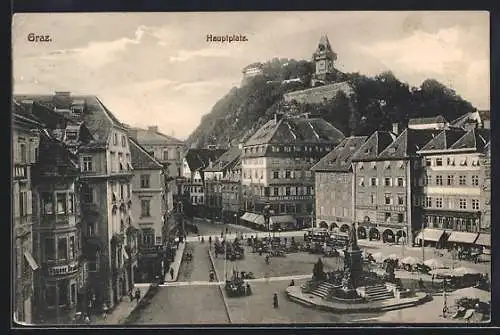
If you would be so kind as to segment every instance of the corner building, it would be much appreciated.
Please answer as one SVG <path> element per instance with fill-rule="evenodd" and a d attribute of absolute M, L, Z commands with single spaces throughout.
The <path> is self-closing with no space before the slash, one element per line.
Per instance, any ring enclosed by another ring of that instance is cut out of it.
<path fill-rule="evenodd" d="M 489 140 L 489 131 L 485 129 L 474 129 L 467 131 L 460 129 L 445 129 L 418 152 L 422 157 L 423 174 L 420 183 L 422 187 L 422 194 L 419 202 L 423 208 L 422 218 L 423 231 L 417 236 L 417 240 L 439 247 L 468 246 L 474 245 L 481 229 L 483 206 L 481 199 L 482 177 L 481 158 Z"/>
<path fill-rule="evenodd" d="M 60 125 L 57 120 L 51 121 L 50 129 L 57 129 L 57 138 L 66 142 L 75 142 L 75 152 L 80 170 L 80 190 L 82 247 L 88 268 L 88 285 L 87 306 L 91 312 L 99 312 L 105 306 L 112 309 L 134 284 L 133 270 L 137 257 L 137 232 L 133 228 L 131 212 L 131 180 L 133 176 L 127 130 L 124 126 L 104 105 L 96 96 L 74 96 L 67 92 L 56 92 L 56 95 L 16 95 L 15 98 L 20 101 L 27 100 L 33 101 L 52 113 L 43 112 L 45 116 L 51 120 L 56 119 L 53 115 L 72 120 L 73 123 L 86 125 L 82 134 L 72 126 Z"/>
<path fill-rule="evenodd" d="M 265 229 L 271 228 L 280 229 L 311 227 L 314 201 L 314 176 L 310 168 L 344 139 L 343 133 L 323 119 L 306 116 L 292 118 L 281 114 L 276 114 L 274 118 L 261 127 L 243 146 L 242 161 L 242 194 L 245 213 L 241 218 Z M 265 205 L 269 205 L 270 215 L 269 227 L 264 227 L 263 214 Z"/>

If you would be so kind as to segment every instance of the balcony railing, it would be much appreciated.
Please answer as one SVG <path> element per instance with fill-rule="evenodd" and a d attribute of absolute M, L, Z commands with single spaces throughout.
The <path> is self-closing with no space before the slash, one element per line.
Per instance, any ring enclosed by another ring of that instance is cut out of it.
<path fill-rule="evenodd" d="M 57 215 L 51 214 L 43 214 L 40 218 L 40 228 L 49 227 L 63 227 L 74 226 L 76 222 L 75 214 L 61 214 Z"/>
<path fill-rule="evenodd" d="M 374 210 L 377 210 L 378 206 L 376 205 L 356 205 L 356 209 Z"/>
<path fill-rule="evenodd" d="M 383 206 L 379 206 L 379 209 L 384 211 L 393 212 L 402 212 L 406 210 L 406 208 L 405 206 L 397 205 L 381 205 Z"/>
<path fill-rule="evenodd" d="M 314 195 L 285 195 L 283 196 L 256 196 L 254 197 L 256 200 L 265 201 L 288 201 L 309 200 L 313 200 Z M 248 198 L 251 199 L 252 195 Z"/>
<path fill-rule="evenodd" d="M 77 272 L 79 268 L 79 263 L 75 260 L 58 260 L 56 261 L 47 261 L 46 266 L 47 272 L 49 276 L 58 276 L 70 274 Z"/>
<path fill-rule="evenodd" d="M 15 165 L 13 170 L 14 174 L 13 176 L 15 180 L 23 180 L 28 178 L 28 170 L 26 165 Z"/>

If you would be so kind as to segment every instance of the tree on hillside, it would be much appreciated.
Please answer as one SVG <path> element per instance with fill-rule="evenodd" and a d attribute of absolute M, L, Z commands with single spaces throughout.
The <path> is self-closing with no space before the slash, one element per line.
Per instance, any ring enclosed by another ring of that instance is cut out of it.
<path fill-rule="evenodd" d="M 402 82 L 390 71 L 384 72 L 374 77 L 370 77 L 357 73 L 343 73 L 339 71 L 336 75 L 337 81 L 347 81 L 353 89 L 354 95 L 347 98 L 344 93 L 340 93 L 333 99 L 322 104 L 299 104 L 294 113 L 316 112 L 320 111 L 326 119 L 346 135 L 369 135 L 376 130 L 390 130 L 393 121 L 405 126 L 410 118 L 435 116 L 441 114 L 449 121 L 475 109 L 470 103 L 464 100 L 451 89 L 434 79 L 427 79 L 417 88 L 411 87 L 406 83 Z M 276 58 L 262 64 L 263 75 L 252 78 L 247 84 L 239 88 L 234 88 L 214 105 L 211 112 L 203 117 L 200 125 L 189 138 L 187 143 L 202 147 L 212 141 L 220 145 L 225 144 L 231 139 L 238 143 L 243 137 L 247 137 L 270 119 L 279 108 L 279 103 L 287 92 L 304 89 L 310 87 L 310 79 L 316 68 L 311 61 Z M 281 84 L 282 80 L 299 78 L 303 81 Z"/>

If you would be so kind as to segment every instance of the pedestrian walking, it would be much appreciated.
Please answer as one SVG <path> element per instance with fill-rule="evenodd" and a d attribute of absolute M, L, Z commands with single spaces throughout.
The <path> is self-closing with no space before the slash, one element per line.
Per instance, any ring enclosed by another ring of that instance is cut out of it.
<path fill-rule="evenodd" d="M 274 293 L 273 298 L 273 304 L 274 308 L 278 308 L 279 306 L 277 293 Z"/>
<path fill-rule="evenodd" d="M 173 268 L 170 268 L 170 274 L 172 281 L 174 278 L 174 272 Z"/>
<path fill-rule="evenodd" d="M 133 293 L 132 288 L 129 288 L 128 295 L 131 303 L 132 301 L 133 303 L 134 297 Z"/>
<path fill-rule="evenodd" d="M 91 322 L 90 318 L 88 314 L 86 314 L 84 318 L 85 325 L 86 324 L 90 324 Z"/>
<path fill-rule="evenodd" d="M 103 319 L 106 320 L 107 318 L 108 308 L 106 304 L 104 304 L 103 307 Z"/>
<path fill-rule="evenodd" d="M 135 298 L 137 301 L 137 303 L 139 303 L 141 295 L 141 293 L 139 289 L 138 288 L 135 292 Z"/>

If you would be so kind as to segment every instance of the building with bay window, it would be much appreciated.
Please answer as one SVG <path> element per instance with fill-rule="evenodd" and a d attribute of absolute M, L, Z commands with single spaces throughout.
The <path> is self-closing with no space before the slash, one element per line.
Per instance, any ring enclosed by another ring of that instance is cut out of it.
<path fill-rule="evenodd" d="M 146 149 L 139 145 L 134 139 L 129 139 L 132 164 L 134 171 L 134 176 L 132 180 L 132 211 L 136 217 L 135 218 L 140 230 L 138 267 L 136 272 L 137 280 L 149 282 L 158 274 L 163 277 L 164 271 L 162 263 L 163 259 L 163 251 L 162 247 L 164 243 L 163 230 L 164 216 L 166 209 L 165 175 L 163 165 L 147 152 Z"/>
<path fill-rule="evenodd" d="M 39 260 L 41 268 L 36 277 L 35 285 L 37 313 L 37 319 L 42 322 L 49 323 L 70 323 L 77 310 L 82 310 L 85 306 L 86 285 L 83 275 L 85 264 L 82 258 L 82 243 L 79 200 L 78 192 L 79 188 L 78 180 L 79 176 L 78 157 L 70 152 L 64 143 L 56 139 L 47 130 L 43 130 L 40 135 L 39 156 L 33 170 L 34 197 L 33 212 L 35 217 L 33 230 L 34 236 L 33 240 L 34 244 L 35 257 Z"/>
<path fill-rule="evenodd" d="M 282 114 L 276 114 L 274 119 L 267 122 L 249 138 L 243 146 L 241 179 L 242 189 L 242 202 L 245 213 L 240 219 L 264 228 L 285 229 L 310 226 L 312 222 L 314 199 L 314 176 L 310 168 L 344 139 L 344 135 L 339 130 L 323 119 L 309 116 L 290 117 Z M 268 209 L 270 215 L 269 222 L 263 223 L 264 215 Z"/>
<path fill-rule="evenodd" d="M 131 181 L 134 174 L 132 168 L 127 129 L 104 105 L 96 96 L 75 96 L 68 92 L 56 92 L 56 95 L 16 95 L 15 99 L 20 102 L 29 101 L 34 106 L 42 106 L 32 110 L 36 117 L 43 118 L 52 136 L 65 144 L 73 154 L 77 155 L 77 162 L 80 172 L 80 193 L 82 248 L 83 254 L 87 262 L 87 271 L 89 291 L 87 295 L 89 311 L 98 312 L 105 306 L 112 309 L 134 284 L 134 269 L 137 263 L 137 230 L 131 217 Z M 53 199 L 55 205 L 58 200 Z"/>
<path fill-rule="evenodd" d="M 12 205 L 12 260 L 11 267 L 13 292 L 13 316 L 15 321 L 28 324 L 33 323 L 34 305 L 34 281 L 40 269 L 40 260 L 35 258 L 33 250 L 33 239 L 32 228 L 33 224 L 32 199 L 32 166 L 38 157 L 39 134 L 42 124 L 27 111 L 24 106 L 17 101 L 13 101 L 12 108 Z"/>

